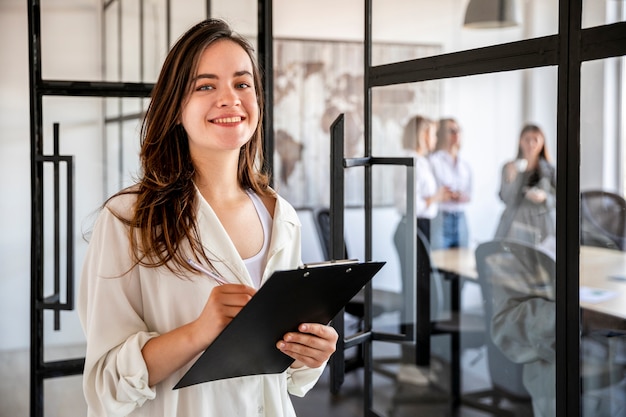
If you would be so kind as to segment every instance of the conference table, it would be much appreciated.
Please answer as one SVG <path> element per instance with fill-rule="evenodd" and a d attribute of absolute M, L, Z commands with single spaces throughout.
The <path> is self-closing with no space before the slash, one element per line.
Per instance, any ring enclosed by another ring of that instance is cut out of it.
<path fill-rule="evenodd" d="M 580 297 L 580 305 L 583 310 L 583 321 L 587 319 L 601 322 L 603 326 L 613 328 L 626 329 L 626 252 L 589 246 L 581 246 L 580 253 L 580 268 L 579 275 L 581 292 Z M 467 248 L 454 248 L 455 249 L 432 250 L 431 255 L 433 264 L 440 270 L 456 274 L 467 279 L 478 280 L 474 250 Z"/>

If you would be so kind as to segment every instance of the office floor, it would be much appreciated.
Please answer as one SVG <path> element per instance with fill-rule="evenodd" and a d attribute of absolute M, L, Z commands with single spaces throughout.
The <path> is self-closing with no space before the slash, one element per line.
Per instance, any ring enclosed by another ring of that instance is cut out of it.
<path fill-rule="evenodd" d="M 422 415 L 432 417 L 451 415 L 446 395 L 412 384 L 397 384 L 395 380 L 380 376 L 374 376 L 374 408 L 383 415 L 387 415 L 393 408 L 393 417 L 398 417 Z M 361 369 L 347 374 L 339 395 L 331 395 L 329 389 L 329 373 L 327 369 L 315 388 L 303 398 L 293 397 L 293 403 L 299 417 L 363 417 L 363 373 Z M 0 417 L 25 417 L 29 415 L 29 354 L 27 350 L 0 352 Z M 46 380 L 44 387 L 44 417 L 84 417 L 86 413 L 86 406 L 82 396 L 81 375 Z M 475 361 L 481 355 L 474 353 L 464 361 L 470 369 L 464 373 L 464 385 L 475 389 L 485 386 L 483 360 Z M 48 360 L 61 358 L 80 357 L 84 348 L 80 346 L 72 346 L 64 348 L 50 349 L 46 352 Z M 462 406 L 456 415 L 462 417 L 480 417 L 488 415 Z M 393 407 L 394 402 L 398 407 Z"/>

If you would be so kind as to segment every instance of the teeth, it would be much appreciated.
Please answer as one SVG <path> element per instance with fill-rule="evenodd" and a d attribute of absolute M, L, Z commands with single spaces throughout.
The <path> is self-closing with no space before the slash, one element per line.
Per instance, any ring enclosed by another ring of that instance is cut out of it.
<path fill-rule="evenodd" d="M 242 118 L 238 116 L 239 117 L 231 117 L 214 119 L 214 123 L 234 123 L 239 122 L 243 119 Z"/>

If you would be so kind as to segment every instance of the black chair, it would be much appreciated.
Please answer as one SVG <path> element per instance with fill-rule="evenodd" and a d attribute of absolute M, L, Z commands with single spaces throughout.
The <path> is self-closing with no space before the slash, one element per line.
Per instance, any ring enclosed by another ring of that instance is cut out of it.
<path fill-rule="evenodd" d="M 611 192 L 599 190 L 581 191 L 581 243 L 584 245 L 608 248 L 626 251 L 626 200 L 621 196 Z"/>

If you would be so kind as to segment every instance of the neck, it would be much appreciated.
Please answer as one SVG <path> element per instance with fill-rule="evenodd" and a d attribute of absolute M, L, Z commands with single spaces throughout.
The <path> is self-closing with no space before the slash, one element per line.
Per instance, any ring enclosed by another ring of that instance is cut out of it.
<path fill-rule="evenodd" d="M 236 157 L 220 158 L 207 158 L 194 160 L 195 171 L 194 182 L 202 194 L 208 202 L 220 200 L 223 201 L 240 197 L 242 190 L 238 180 L 238 152 Z"/>
<path fill-rule="evenodd" d="M 526 158 L 528 162 L 528 169 L 534 169 L 538 167 L 539 163 L 539 157 L 537 156 L 531 156 Z"/>

